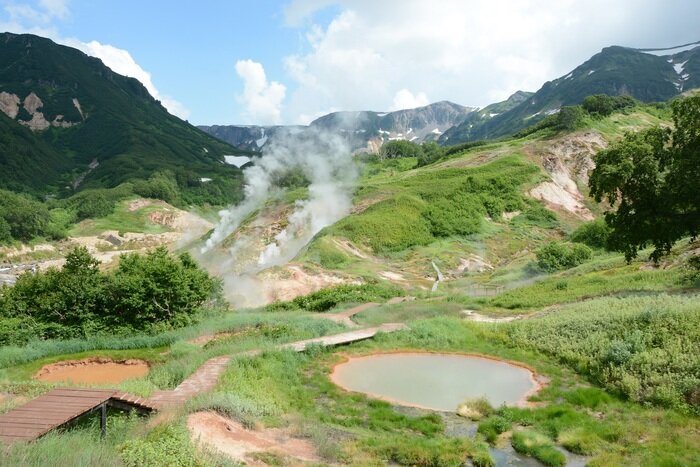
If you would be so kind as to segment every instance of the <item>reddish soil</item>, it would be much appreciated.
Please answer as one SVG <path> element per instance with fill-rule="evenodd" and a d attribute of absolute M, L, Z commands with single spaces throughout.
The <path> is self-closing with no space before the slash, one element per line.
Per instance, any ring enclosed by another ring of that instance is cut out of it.
<path fill-rule="evenodd" d="M 112 384 L 119 383 L 125 380 L 147 376 L 150 367 L 147 362 L 134 359 L 117 361 L 105 358 L 90 358 L 76 361 L 65 361 L 46 365 L 35 375 L 35 379 L 46 382 L 60 382 L 78 384 Z"/>
<path fill-rule="evenodd" d="M 247 430 L 240 423 L 223 417 L 213 412 L 199 412 L 191 414 L 188 418 L 187 424 L 191 437 L 196 441 L 208 448 L 212 448 L 248 465 L 265 465 L 252 456 L 257 453 L 268 452 L 290 457 L 301 461 L 314 462 L 321 461 L 313 445 L 307 440 L 292 437 L 287 430 L 272 428 L 257 430 Z"/>

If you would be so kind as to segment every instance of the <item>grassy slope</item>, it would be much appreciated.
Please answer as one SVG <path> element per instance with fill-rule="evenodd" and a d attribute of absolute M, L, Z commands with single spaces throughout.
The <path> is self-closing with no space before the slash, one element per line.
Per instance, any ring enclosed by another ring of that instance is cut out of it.
<path fill-rule="evenodd" d="M 375 207 L 390 201 L 390 209 L 367 209 L 322 232 L 298 259 L 305 263 L 368 278 L 384 270 L 403 270 L 414 279 L 403 284 L 420 297 L 415 302 L 382 306 L 359 314 L 355 320 L 365 325 L 394 321 L 407 321 L 411 329 L 344 348 L 346 353 L 361 354 L 379 350 L 414 349 L 484 353 L 526 363 L 551 380 L 549 386 L 536 397 L 543 405 L 525 409 L 501 408 L 479 424 L 480 435 L 474 440 L 452 436 L 468 423 L 452 416 L 443 417 L 402 409 L 339 390 L 326 379 L 329 368 L 341 358 L 333 352 L 315 349 L 308 353 L 268 352 L 258 358 L 236 357 L 213 393 L 193 400 L 183 412 L 155 428 L 140 420 L 120 419 L 105 444 L 95 444 L 96 426 L 87 424 L 6 453 L 4 460 L 39 466 L 52 449 L 64 464 L 88 461 L 92 465 L 107 465 L 117 456 L 128 462 L 138 454 L 149 465 L 174 465 L 162 446 L 168 446 L 183 465 L 194 456 L 205 466 L 220 462 L 206 455 L 194 453 L 184 431 L 184 413 L 209 408 L 252 425 L 287 426 L 313 441 L 326 461 L 359 465 L 381 465 L 388 461 L 404 465 L 459 465 L 465 456 L 487 460 L 486 440 L 493 441 L 515 430 L 513 445 L 555 465 L 561 458 L 554 444 L 590 457 L 590 465 L 697 465 L 700 425 L 691 402 L 700 377 L 696 348 L 700 297 L 687 283 L 672 257 L 668 269 L 642 270 L 643 260 L 627 265 L 618 254 L 597 252 L 594 259 L 576 268 L 547 277 L 531 273 L 532 250 L 549 239 L 560 238 L 579 222 L 565 216 L 548 219 L 523 197 L 523 210 L 540 214 L 507 222 L 501 219 L 483 220 L 478 233 L 437 239 L 428 230 L 423 241 L 404 249 L 373 251 L 371 233 L 402 241 L 412 234 L 414 226 L 403 221 L 413 207 L 414 222 L 425 222 L 422 212 L 432 196 L 444 196 L 470 176 L 483 177 L 506 172 L 523 192 L 544 177 L 524 147 L 548 143 L 536 137 L 482 147 L 420 170 L 411 170 L 412 160 L 367 167 L 356 204 Z M 64 342 L 35 342 L 24 348 L 0 348 L 1 390 L 9 395 L 5 409 L 18 402 L 16 395 L 35 395 L 50 387 L 28 379 L 43 363 L 89 355 L 114 355 L 147 358 L 157 364 L 147 378 L 121 384 L 120 388 L 145 395 L 156 389 L 174 387 L 208 357 L 339 331 L 341 326 L 297 312 L 257 313 L 211 315 L 192 327 L 153 336 L 137 336 L 128 339 L 102 338 Z M 431 274 L 431 259 L 445 269 L 456 266 L 456 256 L 477 253 L 499 267 L 495 271 L 470 275 L 446 283 L 437 296 L 430 297 L 418 288 L 431 283 L 422 276 Z M 592 123 L 609 140 L 620 137 L 622 126 L 639 126 L 660 121 L 653 112 L 637 112 Z M 542 312 L 537 318 L 498 325 L 465 322 L 460 313 L 467 305 L 487 313 Z M 475 282 L 517 286 L 494 298 L 474 298 L 467 291 Z M 194 336 L 234 330 L 237 336 L 218 340 L 202 349 L 186 342 Z M 341 246 L 351 235 L 364 259 Z M 660 294 L 675 289 L 683 295 Z M 676 256 L 688 248 L 682 244 Z"/>

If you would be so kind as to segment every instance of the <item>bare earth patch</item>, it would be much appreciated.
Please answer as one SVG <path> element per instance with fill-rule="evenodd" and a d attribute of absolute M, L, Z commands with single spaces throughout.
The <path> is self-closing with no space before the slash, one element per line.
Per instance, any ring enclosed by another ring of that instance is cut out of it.
<path fill-rule="evenodd" d="M 142 360 L 133 359 L 116 361 L 108 358 L 91 358 L 81 360 L 65 361 L 47 365 L 41 368 L 34 378 L 46 382 L 60 382 L 78 384 L 116 384 L 128 379 L 139 378 L 147 375 L 149 370 L 149 364 Z"/>
<path fill-rule="evenodd" d="M 320 459 L 313 445 L 307 440 L 292 437 L 288 430 L 273 428 L 257 430 L 246 430 L 242 424 L 212 412 L 198 412 L 192 414 L 188 417 L 187 424 L 191 437 L 202 446 L 216 450 L 248 465 L 266 465 L 253 457 L 255 453 L 269 452 L 291 457 L 305 462 L 319 462 Z"/>

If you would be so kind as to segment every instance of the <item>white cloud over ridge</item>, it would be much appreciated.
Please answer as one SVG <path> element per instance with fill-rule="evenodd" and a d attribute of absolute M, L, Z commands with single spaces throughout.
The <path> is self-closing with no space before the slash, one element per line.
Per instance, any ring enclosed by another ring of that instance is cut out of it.
<path fill-rule="evenodd" d="M 151 95 L 156 99 L 160 100 L 162 104 L 170 113 L 183 119 L 187 119 L 190 113 L 188 109 L 182 104 L 176 100 L 166 95 L 161 94 L 153 83 L 150 73 L 145 70 L 136 62 L 128 51 L 108 44 L 103 44 L 97 41 L 85 42 L 74 39 L 59 39 L 58 41 L 64 44 L 78 49 L 89 55 L 100 59 L 107 66 L 115 72 L 122 75 L 134 78 L 141 82 Z"/>
<path fill-rule="evenodd" d="M 415 94 L 405 88 L 400 90 L 395 94 L 392 105 L 390 106 L 388 110 L 393 111 L 397 110 L 410 109 L 425 106 L 431 103 L 425 92 L 419 92 Z"/>
<path fill-rule="evenodd" d="M 150 73 L 145 70 L 136 62 L 128 51 L 108 44 L 103 44 L 97 41 L 84 42 L 74 38 L 66 38 L 61 36 L 51 22 L 55 19 L 63 20 L 70 16 L 69 0 L 40 0 L 35 6 L 25 3 L 10 3 L 5 5 L 4 9 L 8 18 L 4 20 L 0 18 L 0 30 L 12 32 L 20 34 L 25 33 L 34 34 L 49 38 L 58 43 L 78 49 L 90 56 L 99 58 L 102 62 L 116 73 L 139 80 L 153 97 L 161 102 L 170 113 L 183 119 L 187 119 L 190 114 L 189 110 L 181 103 L 169 96 L 161 94 L 153 83 Z"/>
<path fill-rule="evenodd" d="M 369 0 L 293 0 L 284 11 L 287 24 L 304 31 L 305 51 L 284 58 L 285 67 L 292 81 L 283 116 L 289 122 L 299 121 L 301 115 L 313 115 L 321 109 L 336 108 L 347 110 L 388 110 L 423 104 L 429 95 L 432 100 L 451 100 L 464 105 L 482 106 L 504 99 L 517 90 L 535 91 L 546 81 L 563 75 L 605 46 L 614 45 L 642 46 L 648 44 L 671 44 L 685 37 L 693 28 L 683 31 L 671 26 L 679 21 L 677 11 L 699 10 L 689 0 L 620 0 L 616 2 L 589 0 L 585 5 L 575 0 L 540 1 L 528 0 L 442 0 L 438 2 L 415 0 L 396 2 Z M 333 13 L 332 19 L 325 25 L 314 24 L 315 14 L 320 11 Z"/>
<path fill-rule="evenodd" d="M 244 85 L 243 95 L 238 96 L 238 100 L 244 107 L 248 123 L 265 124 L 281 124 L 281 109 L 286 93 L 286 87 L 276 81 L 268 82 L 266 74 L 262 64 L 249 60 L 238 60 L 235 67 L 238 75 L 243 81 Z"/>

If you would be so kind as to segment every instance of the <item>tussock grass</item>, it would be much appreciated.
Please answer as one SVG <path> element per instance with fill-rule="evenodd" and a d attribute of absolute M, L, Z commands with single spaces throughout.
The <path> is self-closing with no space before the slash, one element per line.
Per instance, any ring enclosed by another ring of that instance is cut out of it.
<path fill-rule="evenodd" d="M 512 438 L 512 444 L 516 451 L 528 455 L 532 456 L 549 466 L 556 467 L 563 467 L 566 463 L 566 456 L 556 449 L 552 440 L 542 434 L 532 430 L 523 430 L 514 432 Z"/>

